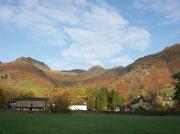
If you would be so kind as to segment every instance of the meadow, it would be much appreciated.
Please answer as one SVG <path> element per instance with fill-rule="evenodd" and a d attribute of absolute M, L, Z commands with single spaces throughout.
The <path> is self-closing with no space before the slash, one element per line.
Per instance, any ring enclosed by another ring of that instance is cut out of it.
<path fill-rule="evenodd" d="M 35 113 L 14 113 L 8 112 L 10 113 L 0 112 L 0 134 L 179 134 L 180 130 L 180 116 L 151 116 L 129 115 L 112 114 L 94 113 L 77 113 L 57 114 Z"/>

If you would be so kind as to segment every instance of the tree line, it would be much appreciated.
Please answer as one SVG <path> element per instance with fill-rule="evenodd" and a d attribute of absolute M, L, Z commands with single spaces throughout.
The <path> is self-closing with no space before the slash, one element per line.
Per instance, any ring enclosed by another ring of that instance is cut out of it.
<path fill-rule="evenodd" d="M 76 87 L 69 89 L 56 89 L 49 97 L 51 105 L 52 111 L 56 111 L 56 112 L 68 110 L 68 106 L 72 104 L 78 104 L 76 103 L 83 104 L 85 101 L 89 110 L 93 111 L 94 110 L 102 111 L 106 110 L 110 110 L 114 111 L 118 105 L 122 105 L 126 104 L 130 102 L 130 100 L 128 100 L 128 101 L 124 99 L 122 94 L 114 88 L 115 89 L 107 89 L 106 87 L 96 88 L 86 89 L 81 86 L 77 87 Z M 13 92 L 11 93 L 1 87 L 0 88 L 0 107 L 2 107 L 9 101 L 13 100 L 13 98 L 24 97 L 38 97 L 33 91 L 25 92 L 27 93 L 23 93 L 17 94 L 19 93 Z M 152 93 L 152 94 L 148 96 L 144 96 L 144 99 L 150 103 L 154 102 L 153 103 L 152 108 L 158 110 L 167 109 L 168 105 L 164 104 L 163 99 L 164 95 L 159 92 L 157 93 Z M 173 98 L 176 102 L 175 108 L 180 109 L 180 72 L 177 73 L 172 76 L 175 80 L 175 92 Z M 137 105 L 133 105 L 137 108 L 143 109 L 141 108 L 147 109 L 151 106 L 147 105 L 144 105 L 141 104 Z M 136 98 L 132 98 L 132 100 L 136 100 Z M 53 107 L 52 104 L 56 104 Z"/>

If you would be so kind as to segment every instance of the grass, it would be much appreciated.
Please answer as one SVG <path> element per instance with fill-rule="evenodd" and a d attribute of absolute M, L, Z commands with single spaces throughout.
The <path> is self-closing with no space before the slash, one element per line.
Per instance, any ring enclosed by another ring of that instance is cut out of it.
<path fill-rule="evenodd" d="M 175 91 L 176 90 L 170 89 L 166 89 L 159 91 L 163 94 L 167 94 L 171 96 L 174 95 Z"/>
<path fill-rule="evenodd" d="M 32 91 L 38 94 L 39 96 L 39 94 L 43 94 L 46 90 L 46 89 L 37 84 L 36 83 L 34 80 L 26 80 L 22 82 L 17 84 L 16 87 L 18 89 L 21 91 Z"/>
<path fill-rule="evenodd" d="M 60 114 L 26 113 L 0 113 L 0 134 L 179 134 L 180 130 L 180 116 L 148 116 L 126 115 L 111 114 L 93 113 L 78 113 Z"/>

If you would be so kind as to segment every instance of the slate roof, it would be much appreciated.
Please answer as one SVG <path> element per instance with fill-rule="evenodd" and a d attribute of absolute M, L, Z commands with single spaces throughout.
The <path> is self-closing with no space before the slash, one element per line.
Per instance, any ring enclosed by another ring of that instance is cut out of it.
<path fill-rule="evenodd" d="M 48 98 L 17 98 L 15 99 L 13 100 L 15 101 L 48 101 Z"/>

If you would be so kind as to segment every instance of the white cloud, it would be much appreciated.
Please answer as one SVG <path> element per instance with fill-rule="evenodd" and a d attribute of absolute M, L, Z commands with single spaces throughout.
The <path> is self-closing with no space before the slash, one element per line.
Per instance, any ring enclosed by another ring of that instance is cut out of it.
<path fill-rule="evenodd" d="M 79 65 L 82 65 L 87 68 L 87 67 L 95 64 L 99 64 L 104 65 L 113 58 L 113 55 L 117 55 L 126 49 L 133 49 L 142 51 L 146 49 L 149 45 L 150 41 L 150 33 L 145 29 L 141 27 L 132 26 L 119 12 L 118 10 L 110 5 L 103 1 L 97 1 L 75 0 L 77 1 L 71 0 L 62 1 L 58 0 L 47 1 L 33 0 L 19 0 L 19 4 L 11 4 L 5 3 L 0 5 L 0 23 L 7 24 L 20 31 L 22 30 L 27 32 L 32 38 L 44 44 L 54 46 L 58 46 L 60 49 L 60 60 L 63 62 L 64 66 L 71 66 L 65 63 L 70 63 L 75 67 Z M 55 67 L 62 67 L 62 65 L 54 64 Z M 120 63 L 124 64 L 123 62 Z"/>
<path fill-rule="evenodd" d="M 8 6 L 4 5 L 6 6 L 0 6 L 0 22 L 5 22 L 5 24 L 7 20 L 8 22 L 11 18 L 13 14 L 13 10 L 15 9 L 11 9 L 14 7 Z"/>
<path fill-rule="evenodd" d="M 125 47 L 129 48 L 133 48 L 143 50 L 145 50 L 147 47 L 147 42 L 150 42 L 150 33 L 148 32 L 144 29 L 135 27 L 132 27 L 128 29 L 124 38 L 125 42 L 126 45 L 127 43 L 127 46 Z M 146 45 L 144 45 L 145 43 Z"/>
<path fill-rule="evenodd" d="M 180 22 L 180 1 L 178 0 L 133 0 L 134 4 L 134 6 L 138 9 L 146 10 L 150 10 L 156 12 L 164 17 L 164 22 L 162 22 L 160 23 L 167 24 L 179 24 Z"/>
<path fill-rule="evenodd" d="M 120 56 L 122 57 L 117 57 L 111 60 L 110 63 L 117 64 L 118 66 L 118 64 L 122 66 L 126 66 L 133 62 L 131 58 L 127 56 Z"/>

